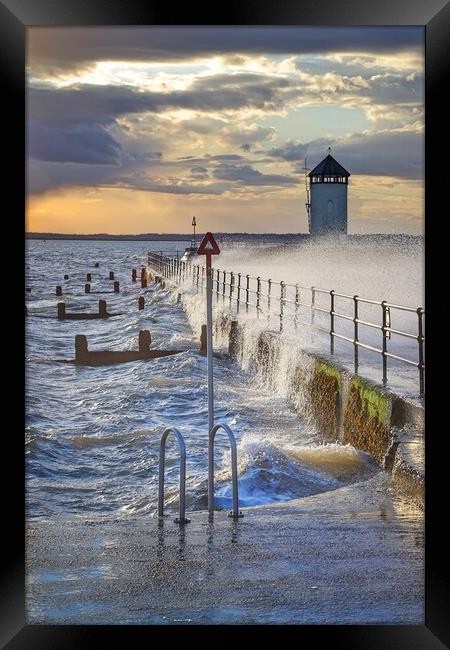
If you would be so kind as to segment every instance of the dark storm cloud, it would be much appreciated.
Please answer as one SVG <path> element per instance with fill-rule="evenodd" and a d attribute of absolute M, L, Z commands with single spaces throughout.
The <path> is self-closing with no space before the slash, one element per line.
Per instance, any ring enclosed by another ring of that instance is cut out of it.
<path fill-rule="evenodd" d="M 154 92 L 139 92 L 129 87 L 90 85 L 74 86 L 67 88 L 30 88 L 28 92 L 29 140 L 29 155 L 34 158 L 49 161 L 107 164 L 118 164 L 122 147 L 106 129 L 115 124 L 120 117 L 179 108 L 188 108 L 203 111 L 250 107 L 266 108 L 281 105 L 282 99 L 277 90 L 286 86 L 286 80 L 254 75 L 234 75 L 228 80 L 221 75 L 211 78 L 207 84 L 204 80 L 193 84 L 188 90 L 164 93 Z M 241 156 L 233 155 L 222 159 L 238 160 Z M 254 80 L 254 76 L 260 79 L 259 87 Z M 242 87 L 238 87 L 242 76 Z M 125 133 L 126 128 L 118 127 Z"/>
<path fill-rule="evenodd" d="M 354 174 L 381 175 L 392 176 L 400 178 L 418 180 L 424 178 L 424 137 L 422 133 L 408 132 L 383 132 L 367 135 L 354 135 L 344 142 L 338 143 L 333 148 L 333 153 L 346 168 Z"/>
<path fill-rule="evenodd" d="M 227 163 L 222 163 L 213 172 L 214 177 L 219 180 L 225 180 L 238 182 L 245 185 L 252 186 L 283 186 L 298 183 L 298 179 L 289 176 L 270 174 L 264 174 L 249 165 L 244 164 L 238 165 Z"/>
<path fill-rule="evenodd" d="M 412 180 L 420 180 L 424 178 L 424 135 L 413 131 L 388 131 L 379 133 L 355 134 L 345 139 L 332 143 L 332 155 L 353 175 L 365 175 L 388 176 Z M 303 147 L 308 156 L 308 167 L 312 168 L 324 158 L 327 152 L 328 140 L 319 139 L 308 143 L 295 145 L 300 151 Z M 303 173 L 302 161 L 294 167 L 294 173 Z M 290 146 L 294 147 L 293 143 L 287 143 L 284 149 L 289 150 Z M 303 157 L 298 160 L 303 161 Z"/>
<path fill-rule="evenodd" d="M 28 162 L 27 175 L 27 192 L 31 194 L 40 194 L 68 187 L 98 187 L 113 183 L 117 176 L 120 168 L 116 168 L 105 165 L 83 164 L 79 164 L 68 162 L 61 164 L 40 161 L 38 162 L 32 160 Z"/>
<path fill-rule="evenodd" d="M 207 184 L 209 185 L 200 184 L 196 185 L 182 180 L 161 182 L 150 179 L 137 179 L 133 178 L 129 179 L 125 178 L 117 181 L 113 186 L 125 189 L 162 193 L 187 195 L 190 194 L 215 195 L 220 195 L 228 188 L 221 184 Z"/>
<path fill-rule="evenodd" d="M 28 62 L 34 69 L 63 70 L 87 67 L 97 61 L 106 60 L 152 62 L 179 62 L 205 56 L 223 54 L 236 58 L 239 54 L 279 54 L 345 52 L 386 52 L 416 49 L 422 46 L 424 29 L 420 27 L 358 27 L 351 27 L 193 27 L 160 27 L 28 28 Z"/>
<path fill-rule="evenodd" d="M 242 77 L 249 76 L 236 74 L 228 80 L 221 75 L 210 76 L 205 80 L 196 81 L 187 90 L 162 93 L 149 91 L 140 92 L 128 86 L 102 85 L 91 85 L 73 86 L 65 88 L 54 88 L 30 87 L 28 94 L 29 115 L 31 119 L 56 126 L 87 123 L 109 124 L 122 115 L 149 112 L 157 113 L 169 109 L 192 109 L 202 111 L 219 111 L 246 108 L 272 109 L 283 104 L 283 89 L 291 85 L 291 82 L 283 78 L 275 78 L 264 75 L 254 75 L 259 81 L 246 82 Z"/>
<path fill-rule="evenodd" d="M 207 168 L 200 166 L 195 166 L 191 168 L 191 176 L 196 179 L 199 180 L 203 180 L 207 178 L 208 178 L 208 172 Z"/>
<path fill-rule="evenodd" d="M 108 165 L 119 165 L 121 154 L 121 145 L 101 126 L 78 125 L 71 129 L 57 127 L 53 128 L 39 123 L 31 122 L 28 126 L 28 155 L 33 159 L 56 162 L 69 162 L 85 164 Z"/>
<path fill-rule="evenodd" d="M 268 151 L 268 155 L 276 158 L 280 158 L 287 161 L 294 161 L 303 160 L 306 154 L 307 149 L 307 145 L 300 143 L 290 142 L 290 141 L 279 147 L 273 148 Z"/>
<path fill-rule="evenodd" d="M 205 158 L 209 159 L 213 161 L 236 161 L 243 160 L 243 156 L 236 154 L 218 154 L 214 155 L 206 154 Z"/>
<path fill-rule="evenodd" d="M 220 195 L 230 186 L 225 183 L 198 184 L 179 178 L 156 179 L 148 176 L 141 172 L 129 173 L 126 169 L 118 167 L 114 168 L 99 165 L 67 163 L 63 165 L 53 163 L 29 161 L 27 179 L 27 192 L 36 195 L 60 189 L 76 187 L 101 187 L 106 188 L 111 187 L 142 191 L 167 193 L 172 194 L 193 194 Z"/>

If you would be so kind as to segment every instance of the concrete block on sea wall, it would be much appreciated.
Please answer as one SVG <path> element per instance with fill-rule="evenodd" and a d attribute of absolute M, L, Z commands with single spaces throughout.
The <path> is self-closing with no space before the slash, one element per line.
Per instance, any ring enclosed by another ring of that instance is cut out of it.
<path fill-rule="evenodd" d="M 306 389 L 309 395 L 311 414 L 316 428 L 320 434 L 327 438 L 334 440 L 338 440 L 341 423 L 342 401 L 342 389 L 343 379 L 341 370 L 321 359 L 316 359 L 312 376 Z"/>
<path fill-rule="evenodd" d="M 424 508 L 425 496 L 425 449 L 423 432 L 416 430 L 412 426 L 407 426 L 400 430 L 395 430 L 394 434 L 395 440 L 395 454 L 392 469 L 392 485 L 421 508 Z"/>
<path fill-rule="evenodd" d="M 352 444 L 356 448 L 368 452 L 383 466 L 385 457 L 392 445 L 391 422 L 392 400 L 390 395 L 380 387 L 360 377 L 353 377 L 350 383 L 348 398 L 344 410 L 343 427 L 344 431 L 343 442 Z"/>

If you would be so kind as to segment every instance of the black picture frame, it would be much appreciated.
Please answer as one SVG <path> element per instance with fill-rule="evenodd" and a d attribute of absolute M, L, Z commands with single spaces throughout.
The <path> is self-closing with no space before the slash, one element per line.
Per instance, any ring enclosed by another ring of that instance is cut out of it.
<path fill-rule="evenodd" d="M 310 2 L 290 0 L 230 1 L 214 7 L 188 4 L 176 8 L 167 3 L 111 0 L 0 0 L 0 63 L 4 116 L 4 157 L 7 162 L 4 178 L 3 197 L 9 208 L 4 213 L 5 235 L 18 243 L 12 266 L 4 269 L 16 287 L 24 276 L 23 250 L 25 177 L 24 166 L 25 136 L 25 32 L 29 26 L 136 25 L 420 25 L 425 27 L 426 50 L 425 82 L 426 88 L 426 191 L 425 198 L 427 351 L 426 460 L 426 554 L 425 625 L 293 626 L 219 626 L 200 626 L 157 629 L 153 626 L 26 626 L 24 607 L 25 546 L 24 541 L 24 451 L 22 434 L 24 395 L 23 367 L 17 357 L 17 350 L 23 350 L 23 303 L 19 306 L 19 290 L 15 291 L 14 308 L 18 321 L 5 345 L 4 370 L 17 375 L 8 385 L 5 395 L 19 396 L 14 409 L 7 399 L 8 410 L 14 410 L 17 425 L 4 428 L 4 464 L 13 470 L 3 486 L 3 567 L 1 581 L 1 644 L 8 648 L 82 648 L 110 641 L 109 647 L 135 646 L 137 635 L 154 642 L 157 634 L 177 634 L 186 641 L 208 634 L 222 645 L 234 636 L 251 638 L 257 633 L 278 639 L 290 631 L 294 640 L 308 647 L 342 648 L 432 650 L 449 646 L 449 591 L 445 580 L 449 562 L 445 531 L 447 479 L 445 446 L 447 434 L 445 423 L 446 387 L 437 367 L 445 348 L 446 334 L 445 311 L 446 286 L 438 262 L 447 260 L 445 237 L 440 236 L 448 214 L 444 212 L 448 204 L 444 138 L 447 132 L 445 77 L 448 65 L 449 4 L 442 0 L 379 0 L 375 3 L 353 0 Z M 12 135 L 12 144 L 6 145 L 6 134 Z"/>

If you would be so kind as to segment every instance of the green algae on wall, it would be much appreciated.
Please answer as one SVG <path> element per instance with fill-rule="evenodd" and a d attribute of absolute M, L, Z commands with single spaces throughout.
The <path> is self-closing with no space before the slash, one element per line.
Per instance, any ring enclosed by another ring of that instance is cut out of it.
<path fill-rule="evenodd" d="M 339 423 L 342 383 L 341 372 L 338 368 L 316 359 L 312 376 L 308 387 L 311 403 L 311 413 L 315 424 L 319 432 L 324 436 L 337 440 L 339 431 Z"/>
<path fill-rule="evenodd" d="M 390 422 L 391 410 L 391 398 L 379 388 L 355 376 L 350 383 L 349 394 L 344 413 L 344 443 L 350 443 L 355 447 L 371 454 L 382 465 L 391 442 Z"/>

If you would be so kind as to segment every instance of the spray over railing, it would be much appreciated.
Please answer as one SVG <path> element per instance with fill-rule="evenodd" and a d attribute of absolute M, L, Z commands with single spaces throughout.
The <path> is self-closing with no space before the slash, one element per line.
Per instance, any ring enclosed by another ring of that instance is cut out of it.
<path fill-rule="evenodd" d="M 424 321 L 425 310 L 421 307 L 417 308 L 364 298 L 317 287 L 286 283 L 212 267 L 213 287 L 217 302 L 222 298 L 222 303 L 237 312 L 253 310 L 258 318 L 266 318 L 269 326 L 276 320 L 281 333 L 288 321 L 297 329 L 301 325 L 310 328 L 311 333 L 322 332 L 329 336 L 329 354 L 335 354 L 335 340 L 346 342 L 353 346 L 354 372 L 358 374 L 360 362 L 360 348 L 380 355 L 382 360 L 382 381 L 385 386 L 388 381 L 388 358 L 418 369 L 420 396 L 425 394 Z M 200 292 L 206 291 L 206 272 L 205 267 L 192 261 L 182 261 L 177 257 L 148 252 L 148 264 L 162 275 L 179 283 L 189 282 Z M 387 348 L 392 335 L 415 342 L 415 359 L 395 354 Z M 399 313 L 414 315 L 414 332 L 406 331 L 390 325 Z M 362 330 L 381 333 L 379 345 L 373 345 L 362 340 Z M 369 315 L 361 314 L 364 308 Z"/>

